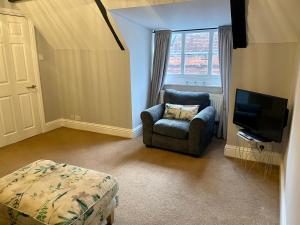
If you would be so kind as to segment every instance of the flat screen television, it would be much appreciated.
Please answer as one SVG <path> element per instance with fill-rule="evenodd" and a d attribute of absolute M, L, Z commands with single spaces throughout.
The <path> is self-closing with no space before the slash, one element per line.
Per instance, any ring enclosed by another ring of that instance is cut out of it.
<path fill-rule="evenodd" d="M 233 120 L 234 124 L 238 125 L 245 129 L 247 133 L 259 138 L 261 140 L 268 141 L 281 142 L 282 138 L 283 130 L 287 123 L 287 119 L 288 113 L 287 106 L 288 100 L 283 98 L 267 95 L 250 91 L 240 89 L 236 89 L 236 94 L 234 114 Z"/>

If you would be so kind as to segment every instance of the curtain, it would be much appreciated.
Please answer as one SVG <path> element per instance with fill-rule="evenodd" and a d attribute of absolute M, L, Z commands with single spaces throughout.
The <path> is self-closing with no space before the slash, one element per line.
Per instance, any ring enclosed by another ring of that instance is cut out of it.
<path fill-rule="evenodd" d="M 152 76 L 150 92 L 150 106 L 154 106 L 158 103 L 159 99 L 160 92 L 164 84 L 165 77 L 167 69 L 169 56 L 171 36 L 172 32 L 168 30 L 162 30 L 160 31 L 156 31 L 155 36 L 155 47 L 153 61 Z"/>
<path fill-rule="evenodd" d="M 219 35 L 219 51 L 220 69 L 222 84 L 223 98 L 223 106 L 221 111 L 220 120 L 217 136 L 220 138 L 222 138 L 226 139 L 227 137 L 228 120 L 229 104 L 230 85 L 231 79 L 232 56 L 233 43 L 232 32 L 231 26 L 221 26 L 223 27 L 219 27 L 218 31 Z"/>

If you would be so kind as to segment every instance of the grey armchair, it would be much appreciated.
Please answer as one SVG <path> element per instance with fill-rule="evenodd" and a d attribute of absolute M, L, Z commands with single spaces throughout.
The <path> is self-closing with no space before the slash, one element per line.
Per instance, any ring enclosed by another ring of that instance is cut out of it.
<path fill-rule="evenodd" d="M 207 93 L 187 92 L 183 92 L 169 89 L 165 91 L 163 104 L 157 105 L 146 110 L 141 113 L 141 117 L 143 125 L 143 141 L 146 146 L 151 147 L 157 147 L 196 156 L 200 156 L 210 142 L 213 136 L 215 117 L 216 110 L 210 105 L 209 95 Z M 199 105 L 199 113 L 190 121 L 167 119 L 162 118 L 165 110 L 165 103 L 188 105 Z"/>

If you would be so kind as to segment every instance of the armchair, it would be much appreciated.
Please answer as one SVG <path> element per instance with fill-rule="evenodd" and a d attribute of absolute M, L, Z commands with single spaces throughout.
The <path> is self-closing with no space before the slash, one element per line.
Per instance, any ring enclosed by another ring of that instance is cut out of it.
<path fill-rule="evenodd" d="M 152 107 L 142 112 L 141 117 L 143 125 L 143 141 L 146 146 L 151 147 L 157 147 L 187 154 L 196 156 L 200 156 L 210 142 L 213 136 L 215 115 L 216 111 L 210 104 L 209 96 L 207 93 L 187 92 L 183 92 L 169 89 L 165 91 L 164 98 L 164 103 Z M 190 121 L 167 119 L 163 118 L 165 107 L 165 103 L 188 105 L 199 105 L 199 113 Z"/>

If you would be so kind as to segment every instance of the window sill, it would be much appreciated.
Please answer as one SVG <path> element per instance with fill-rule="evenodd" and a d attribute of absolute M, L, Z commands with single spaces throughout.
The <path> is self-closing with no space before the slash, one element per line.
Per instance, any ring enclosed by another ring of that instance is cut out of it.
<path fill-rule="evenodd" d="M 168 89 L 174 89 L 180 91 L 188 91 L 201 92 L 205 92 L 215 94 L 221 94 L 223 93 L 222 88 L 223 87 L 211 85 L 209 86 L 199 86 L 191 85 L 173 84 L 166 84 L 163 86 L 163 90 Z"/>
<path fill-rule="evenodd" d="M 196 75 L 166 75 L 165 84 L 176 85 L 186 86 L 205 87 L 221 87 L 221 80 L 220 76 L 208 75 L 200 75 L 202 76 Z"/>

